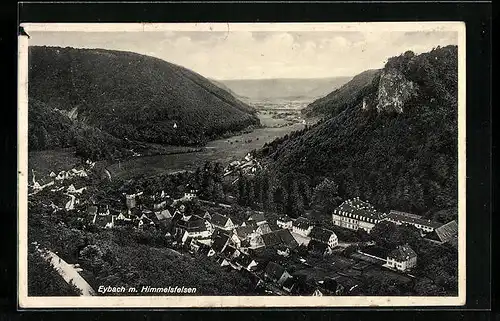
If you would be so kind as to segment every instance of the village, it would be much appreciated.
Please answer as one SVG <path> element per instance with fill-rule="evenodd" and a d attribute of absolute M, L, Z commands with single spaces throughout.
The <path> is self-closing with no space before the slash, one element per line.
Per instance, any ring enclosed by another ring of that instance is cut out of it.
<path fill-rule="evenodd" d="M 94 162 L 87 160 L 84 164 L 68 171 L 52 172 L 45 176 L 33 174 L 29 198 L 43 191 L 58 196 L 49 203 L 41 202 L 42 206 L 55 212 L 61 211 L 75 217 L 80 229 L 92 227 L 97 231 L 123 229 L 134 231 L 160 230 L 168 247 L 184 255 L 193 256 L 203 255 L 213 260 L 223 269 L 233 269 L 246 274 L 254 281 L 255 293 L 265 295 L 363 295 L 365 286 L 373 279 L 383 277 L 402 283 L 415 283 L 414 271 L 419 262 L 416 251 L 407 243 L 397 244 L 396 248 L 385 248 L 371 239 L 352 241 L 340 239 L 333 230 L 364 231 L 368 236 L 380 222 L 389 222 L 398 226 L 407 225 L 416 228 L 428 246 L 439 246 L 446 244 L 457 247 L 458 226 L 456 220 L 445 224 L 424 219 L 418 215 L 392 210 L 384 214 L 373 207 L 370 203 L 357 197 L 345 200 L 333 211 L 329 225 L 313 223 L 306 215 L 295 218 L 275 213 L 245 209 L 244 219 L 239 222 L 226 213 L 233 205 L 199 197 L 199 191 L 187 184 L 182 195 L 162 189 L 150 194 L 140 190 L 121 193 L 121 200 L 113 202 L 98 201 L 88 192 L 89 176 L 93 176 Z M 224 177 L 233 175 L 236 170 L 251 175 L 260 170 L 263 166 L 249 154 L 243 160 L 230 163 L 224 170 Z"/>

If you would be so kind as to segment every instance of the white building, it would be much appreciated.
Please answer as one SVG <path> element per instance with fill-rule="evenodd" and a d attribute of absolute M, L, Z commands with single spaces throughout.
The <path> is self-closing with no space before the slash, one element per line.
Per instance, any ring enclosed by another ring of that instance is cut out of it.
<path fill-rule="evenodd" d="M 385 217 L 385 214 L 377 211 L 372 205 L 367 202 L 363 201 L 357 197 L 345 201 L 333 211 L 332 218 L 333 224 L 342 227 L 353 230 L 364 229 L 368 234 L 373 227 Z"/>
<path fill-rule="evenodd" d="M 406 271 L 410 270 L 416 266 L 417 262 L 417 254 L 407 245 L 398 246 L 394 251 L 390 252 L 387 258 L 387 262 L 384 266 L 402 271 Z"/>

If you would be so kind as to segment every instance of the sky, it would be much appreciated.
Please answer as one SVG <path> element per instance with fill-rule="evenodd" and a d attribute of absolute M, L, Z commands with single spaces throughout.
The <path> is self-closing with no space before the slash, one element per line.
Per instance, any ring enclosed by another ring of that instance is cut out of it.
<path fill-rule="evenodd" d="M 81 48 L 99 48 L 129 51 L 156 57 L 188 68 L 206 77 L 220 80 L 231 79 L 308 78 L 321 78 L 345 76 L 353 76 L 369 69 L 381 68 L 389 58 L 411 50 L 418 54 L 439 46 L 454 45 L 458 44 L 458 33 L 454 31 L 379 31 L 375 30 L 351 31 L 244 31 L 240 30 L 228 31 L 177 31 L 173 30 L 124 32 L 40 31 L 31 31 L 29 44 Z"/>

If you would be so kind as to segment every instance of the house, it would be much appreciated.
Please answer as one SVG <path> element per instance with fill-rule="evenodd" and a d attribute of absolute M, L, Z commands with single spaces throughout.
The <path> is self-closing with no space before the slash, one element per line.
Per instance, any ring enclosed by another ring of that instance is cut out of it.
<path fill-rule="evenodd" d="M 187 220 L 180 220 L 175 223 L 175 229 L 182 229 L 186 231 L 191 238 L 206 238 L 211 236 L 213 231 L 212 225 L 209 222 L 198 216 L 194 215 Z"/>
<path fill-rule="evenodd" d="M 309 236 L 312 240 L 318 241 L 324 243 L 325 243 L 331 248 L 333 248 L 338 245 L 338 238 L 336 234 L 333 231 L 329 230 L 319 227 L 315 226 L 316 227 L 313 227 Z"/>
<path fill-rule="evenodd" d="M 62 172 L 59 172 L 57 176 L 55 178 L 57 181 L 64 180 L 66 177 L 67 176 L 65 171 L 60 171 Z"/>
<path fill-rule="evenodd" d="M 458 226 L 457 221 L 453 220 L 437 228 L 432 232 L 426 235 L 425 238 L 430 241 L 434 243 L 440 244 L 449 243 L 453 246 L 454 244 L 458 244 Z"/>
<path fill-rule="evenodd" d="M 212 243 L 212 248 L 216 253 L 220 253 L 223 252 L 226 247 L 229 243 L 229 236 L 228 236 L 224 234 L 218 234 L 215 238 L 213 244 Z"/>
<path fill-rule="evenodd" d="M 303 217 L 298 217 L 292 224 L 292 231 L 297 234 L 307 237 L 310 233 L 313 227 L 313 226 L 309 221 L 309 220 Z"/>
<path fill-rule="evenodd" d="M 136 205 L 136 194 L 127 194 L 125 195 L 126 199 L 126 205 L 128 209 L 131 209 L 135 207 Z"/>
<path fill-rule="evenodd" d="M 130 225 L 130 227 L 133 223 L 133 218 L 126 212 L 120 212 L 118 216 L 116 216 L 114 225 L 115 224 L 117 226 L 121 226 Z"/>
<path fill-rule="evenodd" d="M 209 212 L 207 211 L 206 211 L 203 217 L 205 220 L 211 221 L 212 218 Z"/>
<path fill-rule="evenodd" d="M 241 254 L 235 247 L 231 245 L 227 245 L 223 251 L 222 250 L 221 255 L 229 261 L 230 261 L 237 257 Z"/>
<path fill-rule="evenodd" d="M 166 207 L 167 203 L 165 200 L 164 201 L 157 203 L 156 202 L 153 206 L 153 209 L 156 210 L 164 209 Z"/>
<path fill-rule="evenodd" d="M 211 218 L 211 222 L 213 226 L 227 231 L 232 230 L 235 226 L 231 219 L 229 217 L 216 213 L 214 213 Z"/>
<path fill-rule="evenodd" d="M 75 201 L 76 197 L 72 195 L 66 194 L 64 194 L 70 197 L 70 200 L 66 203 L 65 208 L 67 210 L 72 210 L 74 209 Z"/>
<path fill-rule="evenodd" d="M 262 235 L 262 238 L 266 247 L 272 247 L 277 246 L 281 244 L 281 240 L 278 234 L 276 233 L 268 233 Z"/>
<path fill-rule="evenodd" d="M 256 228 L 252 226 L 239 226 L 233 229 L 233 234 L 235 234 L 237 236 L 240 241 L 246 240 L 251 238 L 252 234 L 254 234 L 256 230 Z"/>
<path fill-rule="evenodd" d="M 95 214 L 91 223 L 101 228 L 110 229 L 114 227 L 115 221 L 115 216 L 113 215 L 106 215 L 106 216 Z"/>
<path fill-rule="evenodd" d="M 291 278 L 288 278 L 281 284 L 283 289 L 287 292 L 290 293 L 292 292 L 295 287 L 296 283 L 294 278 L 293 277 L 289 277 Z"/>
<path fill-rule="evenodd" d="M 295 239 L 292 235 L 290 231 L 286 229 L 282 229 L 280 230 L 270 232 L 272 233 L 262 234 L 262 238 L 266 247 L 274 247 L 283 246 L 290 249 L 294 249 L 299 245 Z"/>
<path fill-rule="evenodd" d="M 106 216 L 110 214 L 109 207 L 108 205 L 101 205 L 100 207 L 99 205 L 98 211 L 98 215 L 102 216 Z"/>
<path fill-rule="evenodd" d="M 299 245 L 298 243 L 291 233 L 290 230 L 287 229 L 277 230 L 276 232 L 279 236 L 281 240 L 281 244 L 286 247 L 292 250 L 298 247 Z"/>
<path fill-rule="evenodd" d="M 284 267 L 272 261 L 267 264 L 264 274 L 264 277 L 271 280 L 271 281 L 275 282 L 281 286 L 285 283 L 285 281 L 292 277 L 286 270 Z"/>
<path fill-rule="evenodd" d="M 267 222 L 257 226 L 256 233 L 261 235 L 269 233 L 273 232 L 272 231 L 268 223 Z"/>
<path fill-rule="evenodd" d="M 87 187 L 83 187 L 79 189 L 76 189 L 74 185 L 72 183 L 67 189 L 67 193 L 75 193 L 82 194 L 83 192 L 86 188 Z"/>
<path fill-rule="evenodd" d="M 193 189 L 192 188 L 189 192 L 185 192 L 184 195 L 184 199 L 189 200 L 191 200 L 197 197 L 197 191 Z"/>
<path fill-rule="evenodd" d="M 267 221 L 263 213 L 261 212 L 257 212 L 249 216 L 250 217 L 246 220 L 248 221 L 253 221 L 259 226 L 263 224 L 267 223 Z"/>
<path fill-rule="evenodd" d="M 372 205 L 367 202 L 363 201 L 358 197 L 344 201 L 339 207 L 337 207 L 332 215 L 333 224 L 342 227 L 353 230 L 363 229 L 368 233 L 370 233 L 371 229 L 379 222 L 385 218 L 385 214 L 378 212 Z"/>
<path fill-rule="evenodd" d="M 293 222 L 291 218 L 289 216 L 283 215 L 278 218 L 276 222 L 277 226 L 282 229 L 292 229 Z"/>
<path fill-rule="evenodd" d="M 311 240 L 308 245 L 308 251 L 315 254 L 319 255 L 324 256 L 328 255 L 332 253 L 331 249 L 328 245 L 327 243 L 319 242 L 321 241 Z"/>
<path fill-rule="evenodd" d="M 54 173 L 56 172 L 50 171 L 52 172 L 48 175 L 52 178 L 53 178 L 57 176 L 58 175 Z"/>
<path fill-rule="evenodd" d="M 421 216 L 409 213 L 392 210 L 384 217 L 383 220 L 391 222 L 397 225 L 402 225 L 406 224 L 411 225 L 415 227 L 420 230 L 422 234 L 430 233 L 443 224 L 434 221 L 428 220 L 423 219 Z"/>
<path fill-rule="evenodd" d="M 246 227 L 248 226 L 253 228 L 255 232 L 255 230 L 256 230 L 258 226 L 257 222 L 253 220 L 248 220 L 250 221 L 246 221 L 241 224 L 241 226 Z"/>
<path fill-rule="evenodd" d="M 98 207 L 94 205 L 87 207 L 87 215 L 92 217 L 97 214 L 98 210 Z"/>
<path fill-rule="evenodd" d="M 284 257 L 288 257 L 291 253 L 289 248 L 283 245 L 281 245 L 277 247 L 277 254 L 282 256 Z"/>
<path fill-rule="evenodd" d="M 242 253 L 233 260 L 234 264 L 248 271 L 252 271 L 253 270 L 257 267 L 258 263 L 248 255 Z"/>
<path fill-rule="evenodd" d="M 158 221 L 162 221 L 172 219 L 172 216 L 169 210 L 167 209 L 162 209 L 164 210 L 154 212 L 155 216 Z"/>
<path fill-rule="evenodd" d="M 387 257 L 387 263 L 383 266 L 390 268 L 396 269 L 402 271 L 406 271 L 411 269 L 415 267 L 417 263 L 417 255 L 411 247 L 407 244 L 398 246 L 395 250 L 391 251 Z"/>

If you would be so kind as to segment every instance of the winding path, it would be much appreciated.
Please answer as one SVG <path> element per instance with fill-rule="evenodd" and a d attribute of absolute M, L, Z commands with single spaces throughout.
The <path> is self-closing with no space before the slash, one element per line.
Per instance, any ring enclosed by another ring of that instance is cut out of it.
<path fill-rule="evenodd" d="M 69 264 L 62 259 L 56 254 L 48 250 L 44 250 L 38 249 L 43 259 L 52 264 L 54 268 L 69 285 L 72 282 L 81 292 L 81 296 L 92 296 L 96 295 L 94 290 L 82 276 L 78 272 L 74 265 Z"/>

